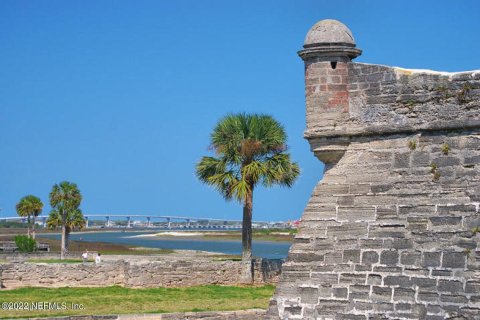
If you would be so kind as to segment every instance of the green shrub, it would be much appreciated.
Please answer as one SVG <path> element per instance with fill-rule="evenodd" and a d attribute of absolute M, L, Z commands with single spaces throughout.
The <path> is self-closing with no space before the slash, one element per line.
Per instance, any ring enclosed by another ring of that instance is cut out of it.
<path fill-rule="evenodd" d="M 416 149 L 417 145 L 417 144 L 416 140 L 410 140 L 408 143 L 408 145 L 409 149 L 414 150 Z"/>
<path fill-rule="evenodd" d="M 36 251 L 36 241 L 33 239 L 27 236 L 23 235 L 18 235 L 13 239 L 15 239 L 15 243 L 18 248 L 19 252 L 32 252 Z"/>
<path fill-rule="evenodd" d="M 448 155 L 450 148 L 448 144 L 446 143 L 444 143 L 441 148 L 442 152 L 444 155 Z"/>

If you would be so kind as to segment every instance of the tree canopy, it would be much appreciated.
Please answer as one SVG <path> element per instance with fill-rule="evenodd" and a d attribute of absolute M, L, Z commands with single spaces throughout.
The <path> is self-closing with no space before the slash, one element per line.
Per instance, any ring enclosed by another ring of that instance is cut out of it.
<path fill-rule="evenodd" d="M 287 149 L 286 141 L 287 137 L 283 126 L 269 115 L 240 113 L 228 115 L 218 122 L 211 135 L 211 149 L 215 152 L 215 156 L 203 156 L 196 167 L 196 176 L 203 182 L 215 188 L 227 200 L 235 199 L 243 204 L 242 244 L 243 248 L 243 259 L 248 261 L 251 257 L 251 251 L 253 196 L 254 188 L 259 184 L 268 187 L 275 185 L 291 187 L 298 176 L 300 172 L 298 164 L 291 161 L 290 154 L 286 153 Z"/>
<path fill-rule="evenodd" d="M 37 197 L 33 195 L 27 195 L 19 200 L 19 201 L 16 205 L 16 210 L 18 215 L 22 217 L 26 217 L 28 220 L 28 234 L 30 237 L 30 225 L 31 223 L 30 218 L 33 218 L 33 231 L 35 226 L 35 218 L 40 215 L 43 209 L 43 204 L 41 200 Z M 34 230 L 33 232 L 32 237 L 35 238 Z"/>

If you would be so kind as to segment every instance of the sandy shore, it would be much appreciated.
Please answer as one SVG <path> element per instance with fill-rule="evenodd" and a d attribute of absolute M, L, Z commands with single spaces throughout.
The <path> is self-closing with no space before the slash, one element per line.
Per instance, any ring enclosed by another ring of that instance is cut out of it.
<path fill-rule="evenodd" d="M 160 237 L 201 237 L 207 235 L 228 235 L 228 233 L 212 232 L 189 232 L 173 231 L 171 232 L 163 232 L 157 233 L 145 234 L 130 236 L 124 237 L 127 238 L 141 238 Z"/>

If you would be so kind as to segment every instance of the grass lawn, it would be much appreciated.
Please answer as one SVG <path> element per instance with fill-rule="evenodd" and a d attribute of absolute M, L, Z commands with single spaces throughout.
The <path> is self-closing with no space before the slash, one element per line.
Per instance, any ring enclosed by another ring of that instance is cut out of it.
<path fill-rule="evenodd" d="M 91 288 L 25 288 L 5 291 L 1 292 L 1 302 L 17 302 L 28 303 L 37 302 L 57 303 L 61 307 L 63 302 L 68 310 L 8 310 L 0 309 L 0 319 L 8 319 L 26 317 L 48 317 L 70 315 L 146 313 L 154 313 L 239 310 L 257 308 L 266 309 L 269 301 L 274 292 L 274 286 L 248 287 L 216 286 L 210 285 L 185 288 L 168 288 L 134 289 L 119 287 Z M 72 303 L 78 306 L 82 305 L 83 309 L 72 310 Z"/>

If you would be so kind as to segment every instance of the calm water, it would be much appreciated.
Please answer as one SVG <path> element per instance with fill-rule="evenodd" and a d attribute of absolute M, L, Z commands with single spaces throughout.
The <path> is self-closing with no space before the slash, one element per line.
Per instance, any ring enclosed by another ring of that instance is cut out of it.
<path fill-rule="evenodd" d="M 241 240 L 214 240 L 188 239 L 163 239 L 154 237 L 144 238 L 131 238 L 131 236 L 145 234 L 148 232 L 88 232 L 90 233 L 71 234 L 71 240 L 79 240 L 91 242 L 107 242 L 146 247 L 170 249 L 196 250 L 218 252 L 229 254 L 241 254 Z M 291 243 L 285 242 L 253 241 L 252 246 L 253 255 L 259 257 L 275 259 L 286 258 Z M 60 235 L 40 235 L 46 237 L 60 239 Z"/>

